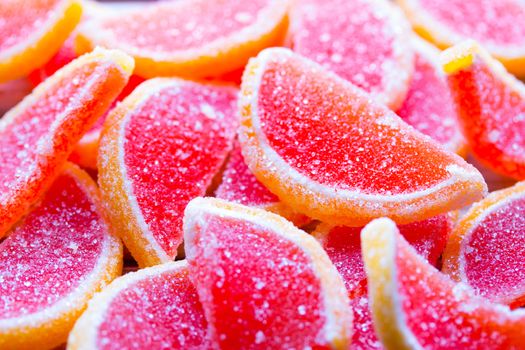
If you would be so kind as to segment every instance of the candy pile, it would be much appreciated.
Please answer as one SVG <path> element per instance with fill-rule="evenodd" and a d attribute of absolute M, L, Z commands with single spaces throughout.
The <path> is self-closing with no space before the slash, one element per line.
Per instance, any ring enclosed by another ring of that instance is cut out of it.
<path fill-rule="evenodd" d="M 525 77 L 525 4 L 520 0 L 256 0 L 172 0 L 115 7 L 86 0 L 4 0 L 0 2 L 0 109 L 0 185 L 0 349 L 186 349 L 195 350 L 218 349 L 525 349 L 525 188 L 525 145 L 525 86 L 517 77 Z M 489 194 L 486 179 L 512 184 Z"/>

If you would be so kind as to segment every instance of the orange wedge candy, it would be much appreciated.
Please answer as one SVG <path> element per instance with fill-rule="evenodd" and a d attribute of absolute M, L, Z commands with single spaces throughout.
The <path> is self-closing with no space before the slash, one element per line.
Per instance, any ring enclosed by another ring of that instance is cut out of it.
<path fill-rule="evenodd" d="M 133 69 L 133 59 L 119 51 L 100 49 L 79 58 L 64 67 L 36 88 L 20 103 L 4 115 L 0 122 L 0 198 L 0 238 L 10 226 L 26 213 L 31 205 L 36 202 L 60 171 L 77 142 L 91 126 L 106 110 L 125 85 Z"/>
<path fill-rule="evenodd" d="M 0 82 L 23 77 L 27 75 L 35 69 L 43 65 L 56 53 L 80 20 L 82 9 L 80 0 L 1 0 L 0 5 Z"/>
<path fill-rule="evenodd" d="M 80 30 L 77 39 L 77 50 L 82 52 L 89 51 L 97 46 L 121 49 L 134 57 L 137 64 L 135 73 L 146 78 L 158 76 L 180 76 L 188 78 L 203 78 L 213 76 L 217 77 L 243 67 L 249 58 L 265 47 L 281 45 L 288 25 L 287 13 L 289 0 L 263 0 L 247 1 L 227 0 L 221 1 L 199 0 L 183 0 L 174 2 L 162 2 L 133 10 L 126 11 L 124 15 L 118 13 L 86 23 Z"/>
<path fill-rule="evenodd" d="M 361 234 L 363 257 L 367 274 L 370 302 L 375 330 L 385 349 L 493 349 L 523 349 L 523 340 L 525 336 L 525 311 L 521 310 L 512 311 L 507 307 L 500 304 L 493 304 L 486 299 L 478 296 L 469 288 L 462 284 L 456 284 L 445 275 L 437 270 L 416 252 L 400 234 L 394 222 L 389 219 L 381 218 L 373 221 L 364 228 Z"/>
<path fill-rule="evenodd" d="M 525 231 L 525 183 L 519 183 L 509 188 L 491 193 L 488 197 L 472 206 L 470 210 L 461 218 L 450 237 L 443 258 L 443 271 L 448 274 L 454 279 L 472 287 L 476 292 L 484 297 L 496 302 L 517 306 L 523 305 L 525 300 L 525 250 L 523 246 Z"/>
<path fill-rule="evenodd" d="M 488 167 L 498 173 L 517 179 L 525 179 L 525 112 L 525 85 L 506 71 L 504 67 L 487 53 L 480 45 L 473 41 L 467 41 L 443 52 L 442 57 L 443 68 L 448 75 L 448 80 L 456 102 L 458 112 L 465 136 L 474 155 Z"/>
<path fill-rule="evenodd" d="M 195 285 L 209 325 L 211 339 L 216 348 L 227 349 L 347 349 L 351 335 L 352 317 L 343 282 L 325 252 L 314 238 L 279 216 L 261 209 L 252 208 L 214 198 L 196 198 L 189 203 L 185 211 L 184 226 L 185 250 L 190 269 L 190 277 Z"/>
<path fill-rule="evenodd" d="M 122 243 L 110 233 L 97 186 L 88 174 L 71 164 L 67 164 L 40 202 L 0 245 L 0 348 L 4 350 L 43 349 L 51 349 L 65 342 L 69 332 L 93 295 L 122 272 Z"/>
<path fill-rule="evenodd" d="M 285 204 L 310 217 L 338 225 L 361 226 L 378 216 L 387 215 L 401 224 L 425 219 L 466 205 L 483 197 L 486 192 L 486 185 L 480 173 L 457 155 L 446 151 L 428 137 L 417 132 L 386 107 L 372 102 L 370 96 L 354 85 L 313 62 L 282 48 L 272 48 L 263 51 L 249 63 L 244 73 L 240 96 L 241 127 L 239 137 L 245 161 L 253 174 Z"/>

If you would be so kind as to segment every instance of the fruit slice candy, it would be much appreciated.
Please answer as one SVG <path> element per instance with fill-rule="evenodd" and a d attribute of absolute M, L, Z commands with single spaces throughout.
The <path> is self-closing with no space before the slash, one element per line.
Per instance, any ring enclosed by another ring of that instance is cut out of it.
<path fill-rule="evenodd" d="M 50 349 L 66 341 L 67 336 L 75 321 L 87 305 L 88 300 L 107 283 L 120 274 L 122 267 L 122 246 L 119 240 L 111 235 L 104 217 L 97 187 L 89 175 L 71 164 L 67 164 L 63 171 L 49 189 L 41 202 L 10 234 L 0 245 L 0 349 Z"/>
<path fill-rule="evenodd" d="M 404 121 L 413 126 L 419 131 L 431 137 L 442 145 L 449 151 L 461 154 L 465 153 L 464 139 L 461 133 L 455 106 L 451 93 L 439 62 L 440 51 L 423 40 L 414 37 L 412 41 L 416 53 L 415 60 L 415 69 L 407 96 L 397 113 Z"/>
<path fill-rule="evenodd" d="M 236 142 L 233 149 L 230 154 L 227 164 L 222 176 L 222 181 L 215 193 L 216 197 L 222 199 L 253 207 L 259 207 L 278 214 L 293 222 L 298 227 L 308 223 L 309 219 L 305 216 L 296 212 L 292 209 L 284 204 L 255 178 L 248 168 L 245 162 L 240 149 L 240 145 Z"/>
<path fill-rule="evenodd" d="M 522 305 L 525 298 L 525 248 L 523 244 L 525 229 L 525 183 L 520 183 L 510 188 L 494 192 L 482 201 L 475 204 L 457 225 L 450 238 L 444 255 L 443 266 L 443 271 L 451 275 L 453 279 L 463 282 L 471 287 L 483 296 L 493 301 L 517 306 Z"/>
<path fill-rule="evenodd" d="M 456 284 L 428 263 L 404 240 L 391 220 L 383 218 L 375 220 L 364 228 L 361 234 L 363 253 L 368 281 L 369 295 L 376 333 L 386 349 L 523 349 L 523 340 L 525 336 L 525 311 L 514 311 L 500 304 L 493 304 L 483 298 L 476 296 L 472 290 L 461 284 Z"/>
<path fill-rule="evenodd" d="M 286 49 L 274 48 L 265 50 L 249 63 L 244 74 L 240 97 L 241 126 L 239 136 L 245 161 L 252 172 L 270 191 L 291 207 L 311 217 L 335 224 L 355 226 L 366 224 L 371 218 L 387 215 L 401 223 L 412 222 L 436 215 L 444 211 L 462 207 L 482 197 L 486 191 L 486 185 L 480 173 L 457 155 L 447 152 L 429 138 L 414 130 L 387 108 L 372 102 L 367 94 L 352 84 L 327 71 L 320 66 Z"/>
<path fill-rule="evenodd" d="M 290 16 L 291 20 L 289 42 L 294 51 L 319 63 L 368 92 L 379 102 L 385 104 L 394 109 L 398 108 L 406 96 L 413 68 L 413 53 L 410 43 L 410 25 L 399 10 L 387 0 L 303 0 L 294 2 Z"/>
<path fill-rule="evenodd" d="M 207 323 L 194 286 L 190 281 L 186 260 L 164 264 L 130 273 L 115 280 L 91 301 L 88 308 L 77 322 L 70 335 L 67 349 L 83 350 L 140 349 L 166 349 L 207 350 L 212 348 L 207 337 Z"/>
<path fill-rule="evenodd" d="M 474 155 L 487 166 L 498 173 L 518 179 L 525 179 L 525 112 L 525 86 L 506 71 L 500 63 L 492 58 L 486 51 L 473 41 L 468 41 L 447 50 L 443 53 L 442 60 L 456 103 L 465 136 Z"/>
<path fill-rule="evenodd" d="M 349 295 L 352 298 L 356 294 L 361 296 L 363 290 L 366 290 L 366 274 L 364 270 L 360 244 L 360 233 L 362 228 L 358 227 L 334 226 L 325 223 L 321 223 L 312 234 L 320 242 L 343 279 Z M 415 247 L 416 251 L 420 254 L 432 264 L 436 264 L 445 246 L 448 236 L 452 229 L 453 223 L 451 217 L 447 214 L 443 214 L 418 222 L 402 225 L 399 228 L 402 235 Z"/>
<path fill-rule="evenodd" d="M 125 85 L 133 69 L 133 60 L 128 56 L 118 51 L 110 51 L 100 49 L 79 58 L 63 68 L 36 88 L 33 92 L 4 116 L 0 121 L 0 163 L 2 164 L 0 172 L 0 238 L 11 225 L 23 215 L 36 200 L 40 197 L 56 176 L 77 142 L 96 120 L 103 114 L 110 104 Z"/>
<path fill-rule="evenodd" d="M 0 82 L 23 77 L 44 64 L 55 54 L 71 32 L 79 22 L 82 11 L 80 0 L 26 0 L 22 1 L 16 0 L 1 0 L 0 8 Z"/>
<path fill-rule="evenodd" d="M 348 345 L 352 323 L 351 312 L 342 280 L 326 254 L 316 240 L 281 217 L 261 209 L 251 208 L 213 198 L 197 198 L 190 202 L 185 210 L 184 225 L 185 251 L 190 267 L 190 275 L 196 286 L 210 329 L 211 339 L 223 349 L 284 349 L 329 348 L 344 349 Z"/>
<path fill-rule="evenodd" d="M 496 1 L 484 0 L 397 0 L 398 4 L 402 7 L 417 32 L 443 49 L 470 38 L 479 41 L 493 55 L 503 62 L 507 68 L 513 73 L 521 76 L 525 75 L 525 3 L 520 0 L 500 0 Z"/>
<path fill-rule="evenodd" d="M 224 162 L 232 146 L 238 124 L 236 109 L 237 89 L 229 86 L 209 85 L 175 79 L 158 78 L 144 82 L 110 113 L 106 121 L 99 148 L 99 182 L 103 195 L 111 210 L 112 221 L 127 247 L 140 266 L 148 266 L 171 260 L 177 255 L 177 249 L 182 240 L 182 216 L 187 203 L 194 197 L 205 195 L 207 189 Z"/>
<path fill-rule="evenodd" d="M 201 77 L 218 76 L 244 66 L 249 58 L 265 47 L 278 45 L 282 42 L 287 26 L 288 0 L 262 0 L 248 1 L 226 0 L 222 1 L 204 0 L 182 0 L 182 1 L 154 4 L 132 11 L 126 11 L 125 17 L 119 14 L 88 23 L 81 28 L 77 41 L 77 49 L 88 51 L 98 45 L 113 48 L 118 48 L 134 56 L 137 63 L 136 74 L 146 77 L 173 75 L 188 77 Z"/>

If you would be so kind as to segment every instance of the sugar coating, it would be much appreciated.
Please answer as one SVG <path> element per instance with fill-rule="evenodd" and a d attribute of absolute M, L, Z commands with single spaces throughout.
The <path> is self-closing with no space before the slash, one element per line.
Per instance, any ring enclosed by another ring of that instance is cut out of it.
<path fill-rule="evenodd" d="M 497 304 L 492 304 L 485 299 L 475 296 L 470 289 L 461 284 L 456 284 L 447 277 L 421 259 L 405 241 L 398 237 L 395 261 L 397 272 L 397 287 L 400 294 L 404 316 L 408 330 L 412 332 L 423 349 L 521 349 L 523 342 L 525 319 L 525 313 L 520 311 L 511 312 L 508 308 Z"/>
<path fill-rule="evenodd" d="M 153 94 L 135 110 L 129 114 L 123 137 L 124 151 L 124 159 L 128 181 L 147 225 L 156 241 L 169 256 L 176 257 L 177 249 L 182 240 L 182 222 L 183 212 L 188 202 L 195 197 L 204 195 L 214 176 L 220 169 L 232 145 L 238 124 L 236 108 L 237 89 L 233 88 L 187 82 L 182 82 L 176 86 L 170 86 Z"/>
<path fill-rule="evenodd" d="M 227 165 L 223 173 L 222 181 L 215 194 L 216 197 L 241 204 L 251 206 L 261 206 L 278 202 L 280 200 L 273 194 L 261 183 L 257 179 L 249 169 L 245 162 L 240 149 L 240 145 L 236 142 L 233 149 L 230 153 Z"/>
<path fill-rule="evenodd" d="M 251 222 L 230 217 L 208 214 L 203 214 L 203 218 L 196 223 L 194 237 L 186 251 L 191 274 L 211 328 L 211 336 L 222 348 L 235 349 L 302 349 L 316 346 L 327 346 L 320 333 L 326 321 L 319 279 L 313 270 L 311 260 L 300 247 L 267 228 Z"/>
<path fill-rule="evenodd" d="M 474 39 L 483 44 L 511 47 L 517 47 L 525 44 L 525 4 L 519 0 L 500 0 L 496 1 L 488 0 L 465 1 L 459 0 L 418 0 L 424 8 L 428 12 L 439 21 L 458 33 L 465 37 Z"/>
<path fill-rule="evenodd" d="M 505 175 L 520 179 L 525 178 L 525 117 L 525 95 L 517 89 L 511 86 L 483 60 L 477 58 L 475 62 L 468 70 L 463 70 L 449 76 L 448 80 L 451 86 L 457 106 L 464 133 L 474 154 L 492 169 Z M 519 81 L 512 82 L 523 90 Z"/>
<path fill-rule="evenodd" d="M 98 327 L 97 338 L 97 348 L 102 350 L 117 349 L 174 349 L 203 350 L 212 348 L 207 337 L 207 323 L 195 289 L 189 278 L 187 269 L 168 271 L 142 279 L 119 292 L 112 300 L 104 314 L 104 319 Z"/>
<path fill-rule="evenodd" d="M 128 14 L 124 16 L 112 17 L 101 21 L 101 27 L 111 31 L 113 37 L 120 42 L 140 50 L 147 50 L 158 54 L 163 53 L 170 54 L 179 51 L 195 49 L 219 39 L 229 36 L 238 32 L 254 23 L 263 9 L 274 1 L 270 0 L 238 1 L 222 1 L 213 6 L 206 0 L 182 0 L 177 3 L 161 4 L 150 6 Z M 159 18 L 153 22 L 151 18 Z"/>
<path fill-rule="evenodd" d="M 439 50 L 424 53 L 420 51 L 416 52 L 415 59 L 415 67 L 407 96 L 397 114 L 406 122 L 422 133 L 431 137 L 440 143 L 448 150 L 453 152 L 457 152 L 462 139 L 454 102 L 445 78 L 441 72 L 441 68 L 436 63 L 439 56 Z M 432 55 L 431 59 L 426 55 Z"/>
<path fill-rule="evenodd" d="M 319 63 L 373 95 L 378 101 L 390 105 L 403 98 L 410 78 L 412 63 L 412 53 L 409 47 L 405 47 L 409 27 L 401 16 L 396 17 L 389 3 L 375 0 L 355 0 L 351 1 L 341 0 L 308 0 L 304 1 L 296 1 L 291 13 L 291 28 L 290 41 L 294 51 Z"/>
<path fill-rule="evenodd" d="M 369 302 L 366 293 L 351 299 L 351 305 L 354 313 L 353 328 L 353 335 L 350 350 L 362 350 L 383 349 L 382 345 L 375 334 L 372 317 L 369 306 Z"/>
<path fill-rule="evenodd" d="M 521 196 L 496 208 L 483 218 L 470 233 L 463 247 L 464 269 L 468 283 L 481 295 L 494 301 L 513 299 L 524 295 L 525 265 L 525 249 L 523 242 L 525 231 L 525 198 Z"/>
<path fill-rule="evenodd" d="M 0 37 L 0 53 L 10 49 L 31 37 L 41 30 L 44 25 L 49 21 L 64 2 L 64 0 L 33 0 L 29 1 L 7 0 L 0 1 L 0 33 L 3 33 Z"/>
<path fill-rule="evenodd" d="M 399 117 L 387 109 L 371 102 L 369 97 L 356 87 L 332 76 L 319 67 L 292 56 L 282 56 L 267 61 L 259 86 L 257 111 L 262 130 L 270 147 L 291 167 L 302 175 L 315 182 L 339 190 L 353 190 L 368 194 L 390 195 L 411 193 L 438 185 L 450 177 L 447 166 L 461 162 L 455 155 L 443 152 L 442 148 L 401 121 Z M 464 164 L 457 166 L 468 167 Z"/>
<path fill-rule="evenodd" d="M 107 228 L 92 200 L 78 184 L 76 179 L 68 175 L 60 175 L 48 191 L 42 201 L 8 237 L 0 245 L 0 319 L 19 317 L 41 311 L 53 305 L 75 290 L 94 269 L 101 255 L 108 236 Z"/>

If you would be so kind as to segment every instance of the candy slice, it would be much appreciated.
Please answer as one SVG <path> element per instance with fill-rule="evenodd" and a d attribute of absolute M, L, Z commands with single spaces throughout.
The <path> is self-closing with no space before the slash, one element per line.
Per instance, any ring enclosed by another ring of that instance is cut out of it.
<path fill-rule="evenodd" d="M 283 202 L 309 216 L 329 223 L 356 226 L 365 224 L 371 219 L 385 214 L 402 224 L 424 219 L 448 210 L 462 207 L 482 197 L 486 191 L 486 185 L 480 173 L 457 155 L 447 152 L 427 137 L 414 130 L 387 108 L 372 102 L 367 94 L 352 84 L 325 70 L 320 66 L 286 49 L 274 48 L 265 50 L 249 63 L 244 74 L 240 98 L 241 126 L 239 136 L 243 154 L 249 168 L 262 183 Z"/>
<path fill-rule="evenodd" d="M 525 311 L 510 311 L 508 307 L 498 304 L 493 304 L 483 298 L 476 296 L 472 290 L 461 284 L 456 284 L 428 263 L 404 240 L 391 220 L 383 218 L 375 220 L 364 228 L 361 234 L 363 253 L 367 275 L 370 301 L 376 333 L 386 349 L 522 349 L 525 332 Z"/>
<path fill-rule="evenodd" d="M 128 56 L 118 51 L 99 50 L 85 55 L 69 64 L 39 86 L 27 97 L 4 116 L 0 121 L 0 162 L 2 166 L 0 170 L 0 238 L 11 225 L 22 216 L 43 193 L 53 180 L 80 138 L 105 111 L 116 96 L 125 85 L 133 69 L 133 60 Z"/>
<path fill-rule="evenodd" d="M 423 40 L 414 37 L 412 41 L 415 52 L 415 69 L 407 96 L 397 114 L 406 122 L 424 134 L 428 135 L 441 144 L 449 151 L 461 154 L 466 153 L 464 139 L 461 133 L 454 102 L 440 65 L 439 58 L 440 51 Z"/>
<path fill-rule="evenodd" d="M 41 202 L 10 234 L 0 245 L 0 349 L 50 349 L 66 341 L 67 335 L 93 295 L 110 281 L 121 273 L 122 265 L 122 246 L 119 240 L 109 233 L 109 227 L 105 221 L 97 187 L 88 174 L 69 163 L 49 189 Z"/>
<path fill-rule="evenodd" d="M 506 71 L 502 65 L 491 57 L 486 51 L 473 41 L 467 41 L 444 52 L 442 58 L 444 68 L 448 76 L 448 80 L 454 96 L 465 136 L 474 155 L 487 166 L 498 173 L 518 179 L 525 179 L 525 111 L 525 86 Z"/>
<path fill-rule="evenodd" d="M 521 76 L 525 75 L 525 3 L 520 0 L 500 0 L 496 1 L 482 0 L 397 0 L 398 4 L 402 7 L 417 32 L 443 49 L 470 38 L 478 41 L 503 63 L 513 73 Z"/>
<path fill-rule="evenodd" d="M 279 199 L 260 183 L 250 171 L 245 162 L 240 149 L 240 145 L 236 142 L 233 149 L 230 153 L 227 164 L 222 176 L 222 181 L 215 193 L 216 197 L 222 199 L 249 206 L 262 208 L 280 215 L 291 221 L 298 227 L 302 226 L 309 222 L 309 218 L 295 211 L 279 201 Z"/>
<path fill-rule="evenodd" d="M 368 92 L 379 102 L 385 104 L 394 109 L 399 108 L 406 95 L 413 70 L 413 53 L 409 40 L 411 32 L 410 25 L 399 10 L 387 0 L 296 0 L 291 10 L 289 42 L 294 51 L 319 63 Z"/>
<path fill-rule="evenodd" d="M 211 339 L 222 349 L 286 349 L 327 348 L 343 349 L 348 345 L 352 323 L 351 312 L 341 278 L 325 253 L 315 239 L 279 216 L 260 209 L 251 208 L 213 198 L 197 198 L 190 202 L 185 211 L 184 226 L 185 249 L 190 268 L 190 275 L 196 286 L 209 326 Z"/>
<path fill-rule="evenodd" d="M 155 266 L 130 273 L 115 280 L 91 301 L 88 308 L 77 322 L 69 337 L 68 349 L 82 350 L 139 349 L 166 349 L 207 350 L 212 348 L 207 337 L 207 323 L 194 286 L 190 280 L 186 261 L 178 261 Z"/>
<path fill-rule="evenodd" d="M 1 0 L 0 8 L 0 82 L 23 77 L 44 64 L 55 54 L 71 32 L 79 22 L 82 11 L 81 3 L 77 0 L 26 0 L 22 1 L 16 0 Z"/>
<path fill-rule="evenodd" d="M 226 158 L 232 146 L 238 124 L 236 106 L 238 89 L 230 86 L 208 85 L 176 79 L 158 78 L 144 82 L 109 114 L 100 140 L 99 157 L 99 182 L 103 195 L 111 210 L 111 219 L 124 242 L 141 267 L 148 266 L 171 260 L 177 255 L 177 249 L 182 240 L 182 216 L 187 203 L 195 197 L 204 195 Z"/>
<path fill-rule="evenodd" d="M 523 243 L 525 232 L 525 183 L 519 183 L 515 186 L 500 191 L 494 192 L 482 201 L 477 203 L 463 216 L 450 237 L 443 259 L 443 271 L 449 274 L 453 279 L 463 282 L 471 287 L 481 295 L 493 301 L 518 306 L 522 305 L 525 298 L 525 250 Z"/>
<path fill-rule="evenodd" d="M 312 234 L 320 242 L 343 279 L 349 295 L 352 299 L 355 295 L 361 295 L 366 289 L 366 275 L 364 268 L 361 251 L 360 237 L 361 227 L 333 226 L 325 223 L 321 223 Z M 447 214 L 443 214 L 418 222 L 402 225 L 399 228 L 402 235 L 413 245 L 417 252 L 432 264 L 436 264 L 438 259 L 443 251 L 448 237 L 452 229 L 453 223 L 452 218 Z"/>
<path fill-rule="evenodd" d="M 136 74 L 146 77 L 173 75 L 195 78 L 200 77 L 218 76 L 244 66 L 249 58 L 265 47 L 278 45 L 282 42 L 287 26 L 288 0 L 260 0 L 248 1 L 226 0 L 221 1 L 199 0 L 183 0 L 175 2 L 165 2 L 126 12 L 125 17 L 119 14 L 88 23 L 81 28 L 77 41 L 77 49 L 88 51 L 98 45 L 113 48 L 118 48 L 134 56 L 137 63 Z"/>

